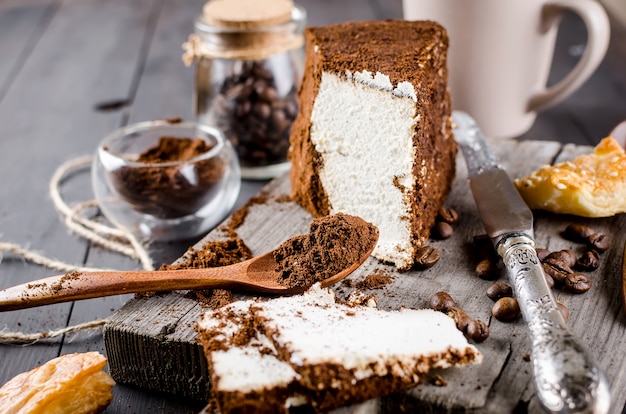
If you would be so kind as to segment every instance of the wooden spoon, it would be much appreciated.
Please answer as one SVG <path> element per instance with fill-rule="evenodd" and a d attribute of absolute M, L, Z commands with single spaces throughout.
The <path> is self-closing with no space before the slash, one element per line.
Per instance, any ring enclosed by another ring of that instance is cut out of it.
<path fill-rule="evenodd" d="M 243 290 L 251 292 L 282 295 L 303 292 L 311 286 L 287 287 L 277 281 L 278 276 L 277 263 L 274 257 L 274 250 L 260 256 L 232 265 L 211 268 L 152 271 L 122 271 L 76 272 L 46 278 L 19 285 L 0 291 L 0 311 L 7 311 L 75 300 L 115 295 L 120 294 L 160 291 L 206 289 L 213 289 L 217 288 Z M 377 242 L 375 237 L 357 261 L 336 274 L 321 281 L 321 286 L 326 287 L 339 281 L 354 271 L 369 257 Z"/>

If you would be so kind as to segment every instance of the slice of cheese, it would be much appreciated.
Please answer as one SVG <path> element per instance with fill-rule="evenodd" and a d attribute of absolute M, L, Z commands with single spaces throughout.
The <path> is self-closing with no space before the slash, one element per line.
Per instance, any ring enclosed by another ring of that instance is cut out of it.
<path fill-rule="evenodd" d="M 581 155 L 570 161 L 550 166 L 545 166 L 526 177 L 515 180 L 515 184 L 519 192 L 531 209 L 539 209 L 562 214 L 569 214 L 586 217 L 606 217 L 621 213 L 626 211 L 626 154 L 624 150 L 614 138 L 607 137 L 596 146 L 593 153 Z"/>
<path fill-rule="evenodd" d="M 261 301 L 250 300 L 234 302 L 221 308 L 202 314 L 197 327 L 210 370 L 213 400 L 221 412 L 246 412 L 265 413 L 286 412 L 289 408 L 306 404 L 321 412 L 411 388 L 424 380 L 431 369 L 482 362 L 482 355 L 477 348 L 469 343 L 449 316 L 429 309 L 387 311 L 360 305 L 352 306 L 338 302 L 333 292 L 316 284 L 304 294 Z"/>
<path fill-rule="evenodd" d="M 109 374 L 103 371 L 107 359 L 98 352 L 88 352 L 63 355 L 29 371 L 20 374 L 9 381 L 0 388 L 0 409 L 1 413 L 38 414 L 84 414 L 101 412 L 106 408 L 112 399 L 111 389 L 116 384 Z"/>

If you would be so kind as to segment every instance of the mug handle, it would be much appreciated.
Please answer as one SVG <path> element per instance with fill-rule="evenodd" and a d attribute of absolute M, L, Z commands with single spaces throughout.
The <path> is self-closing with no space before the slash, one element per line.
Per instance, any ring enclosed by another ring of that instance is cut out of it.
<path fill-rule="evenodd" d="M 608 47 L 610 36 L 610 24 L 606 12 L 596 0 L 551 0 L 543 7 L 543 22 L 551 26 L 556 18 L 560 16 L 563 12 L 568 10 L 577 14 L 582 18 L 587 30 L 587 43 L 583 55 L 579 61 L 566 77 L 556 84 L 532 96 L 528 104 L 528 112 L 544 109 L 561 101 L 575 91 L 591 76 L 603 59 Z"/>

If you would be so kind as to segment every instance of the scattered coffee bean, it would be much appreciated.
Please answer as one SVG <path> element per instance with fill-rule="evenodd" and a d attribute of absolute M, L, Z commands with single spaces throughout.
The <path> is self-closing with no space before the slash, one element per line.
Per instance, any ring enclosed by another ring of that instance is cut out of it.
<path fill-rule="evenodd" d="M 429 303 L 429 307 L 434 310 L 442 312 L 447 312 L 451 308 L 455 307 L 456 303 L 450 295 L 446 292 L 437 292 L 430 297 Z"/>
<path fill-rule="evenodd" d="M 506 283 L 502 282 L 495 282 L 488 288 L 486 293 L 489 298 L 495 301 L 503 297 L 513 297 L 513 292 L 512 287 Z"/>
<path fill-rule="evenodd" d="M 590 236 L 596 232 L 593 229 L 585 225 L 578 224 L 572 223 L 567 226 L 563 233 L 564 237 L 569 240 L 581 243 L 585 243 Z"/>
<path fill-rule="evenodd" d="M 563 263 L 569 268 L 573 267 L 576 263 L 576 257 L 575 253 L 571 250 L 562 250 L 550 253 L 544 260 L 544 261 L 548 262 Z"/>
<path fill-rule="evenodd" d="M 600 264 L 600 260 L 598 252 L 594 250 L 586 250 L 582 255 L 576 262 L 576 266 L 581 269 L 588 271 L 592 271 L 598 268 Z"/>
<path fill-rule="evenodd" d="M 573 293 L 583 293 L 589 290 L 591 286 L 591 283 L 587 277 L 587 276 L 581 273 L 574 273 L 567 275 L 564 281 L 564 285 L 567 290 Z"/>
<path fill-rule="evenodd" d="M 453 235 L 454 231 L 453 227 L 448 223 L 444 221 L 438 221 L 435 225 L 432 230 L 432 234 L 434 238 L 441 240 L 450 238 Z"/>
<path fill-rule="evenodd" d="M 560 283 L 564 281 L 567 275 L 573 273 L 573 271 L 566 272 L 548 263 L 544 262 L 542 265 L 545 274 L 553 279 L 554 283 Z"/>
<path fill-rule="evenodd" d="M 496 301 L 492 308 L 492 315 L 497 319 L 504 322 L 513 321 L 519 318 L 521 314 L 518 302 L 515 298 L 507 297 L 503 297 Z"/>
<path fill-rule="evenodd" d="M 445 208 L 443 207 L 439 210 L 438 215 L 438 219 L 452 225 L 457 223 L 459 219 L 459 216 L 455 209 L 449 208 Z"/>
<path fill-rule="evenodd" d="M 466 312 L 459 308 L 455 306 L 448 308 L 447 312 L 448 316 L 452 318 L 455 322 L 458 329 L 464 332 L 466 332 L 468 324 L 472 320 Z"/>
<path fill-rule="evenodd" d="M 553 278 L 544 271 L 544 274 L 546 282 L 549 288 L 554 288 L 555 284 L 555 282 Z"/>
<path fill-rule="evenodd" d="M 588 237 L 588 243 L 591 248 L 601 253 L 605 252 L 610 246 L 610 241 L 609 237 L 601 233 L 595 233 Z"/>
<path fill-rule="evenodd" d="M 482 259 L 477 265 L 475 269 L 476 275 L 480 278 L 484 280 L 496 280 L 500 275 L 499 269 L 495 263 L 490 259 Z"/>
<path fill-rule="evenodd" d="M 548 256 L 543 262 L 543 264 L 548 265 L 554 268 L 558 271 L 567 274 L 573 273 L 573 271 L 569 264 L 570 260 L 569 257 L 567 263 L 561 260 L 554 257 Z M 574 255 L 573 257 L 574 258 L 573 263 L 575 264 L 576 260 Z M 560 252 L 555 252 L 558 253 Z"/>
<path fill-rule="evenodd" d="M 483 342 L 489 335 L 489 329 L 487 325 L 481 321 L 472 319 L 464 310 L 458 307 L 452 297 L 446 292 L 441 291 L 432 295 L 429 300 L 429 307 L 434 310 L 446 313 L 449 317 L 453 319 L 458 329 L 466 334 L 471 339 L 477 342 Z"/>
<path fill-rule="evenodd" d="M 569 311 L 565 305 L 558 301 L 557 302 L 557 307 L 565 320 L 568 320 L 569 316 Z"/>
<path fill-rule="evenodd" d="M 482 342 L 488 338 L 489 334 L 489 329 L 487 325 L 483 322 L 479 320 L 471 320 L 468 324 L 466 330 L 467 336 L 471 339 L 478 343 Z"/>
<path fill-rule="evenodd" d="M 415 263 L 416 267 L 421 269 L 425 269 L 429 268 L 433 266 L 439 261 L 441 256 L 439 250 L 430 246 L 423 246 L 418 248 L 415 254 Z"/>
<path fill-rule="evenodd" d="M 537 254 L 539 260 L 541 261 L 545 260 L 546 257 L 550 255 L 551 252 L 547 249 L 543 248 L 536 248 L 535 250 Z"/>

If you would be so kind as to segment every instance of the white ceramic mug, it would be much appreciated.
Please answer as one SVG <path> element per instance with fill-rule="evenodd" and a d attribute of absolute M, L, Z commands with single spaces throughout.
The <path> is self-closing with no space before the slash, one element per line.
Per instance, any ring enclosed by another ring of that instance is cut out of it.
<path fill-rule="evenodd" d="M 403 0 L 404 18 L 408 20 L 435 20 L 446 28 L 450 41 L 448 56 L 449 80 L 453 108 L 467 112 L 475 118 L 486 135 L 503 138 L 517 136 L 527 131 L 533 124 L 537 111 L 560 102 L 583 84 L 595 70 L 602 60 L 608 47 L 610 31 L 608 18 L 603 8 L 594 0 Z M 583 56 L 570 73 L 554 86 L 546 87 L 561 14 L 568 10 L 578 14 L 586 24 L 588 40 Z"/>

